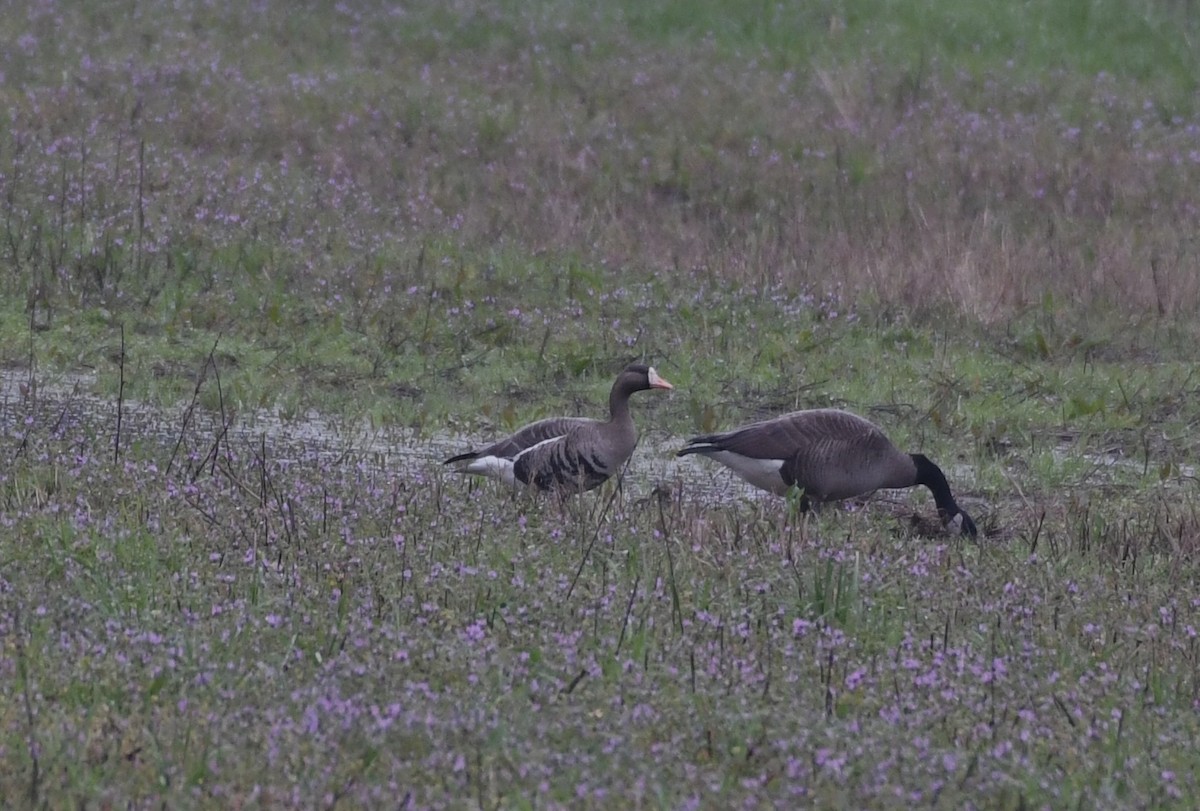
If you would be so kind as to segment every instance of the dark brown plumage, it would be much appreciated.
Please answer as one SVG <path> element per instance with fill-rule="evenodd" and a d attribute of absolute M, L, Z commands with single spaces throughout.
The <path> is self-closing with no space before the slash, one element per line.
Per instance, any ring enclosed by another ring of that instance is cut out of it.
<path fill-rule="evenodd" d="M 970 516 L 958 507 L 941 469 L 924 455 L 901 452 L 877 426 L 862 417 L 837 409 L 820 409 L 795 412 L 748 425 L 731 431 L 694 437 L 677 455 L 700 454 L 721 462 L 751 484 L 782 496 L 794 486 L 802 490 L 804 508 L 810 500 L 816 502 L 847 499 L 887 488 L 907 488 L 922 484 L 931 491 L 944 522 L 956 524 L 965 535 L 975 536 L 978 530 Z"/>

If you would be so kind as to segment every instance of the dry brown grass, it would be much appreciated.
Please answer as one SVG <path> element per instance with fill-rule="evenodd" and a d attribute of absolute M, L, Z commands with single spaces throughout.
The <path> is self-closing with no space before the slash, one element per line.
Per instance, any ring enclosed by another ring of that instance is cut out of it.
<path fill-rule="evenodd" d="M 1192 315 L 1200 306 L 1194 189 L 1200 187 L 1200 123 L 1146 101 L 1132 84 L 1062 75 L 1032 85 L 1007 75 L 957 75 L 939 65 L 900 71 L 864 60 L 781 70 L 764 55 L 732 58 L 710 43 L 664 48 L 533 18 L 528 41 L 499 36 L 470 51 L 394 36 L 389 28 L 352 28 L 357 45 L 323 68 L 305 55 L 310 45 L 341 49 L 337 34 L 277 25 L 247 36 L 248 20 L 229 22 L 228 40 L 193 29 L 126 43 L 142 55 L 131 63 L 118 42 L 106 55 L 25 76 L 10 64 L 8 134 L 0 140 L 3 191 L 19 215 L 9 222 L 11 267 L 18 281 L 65 272 L 54 251 L 68 254 L 101 235 L 133 238 L 138 204 L 160 259 L 174 246 L 267 238 L 306 257 L 367 240 L 412 244 L 443 237 L 486 252 L 498 246 L 607 266 L 843 294 L 913 311 L 948 307 L 984 321 L 1000 320 L 1049 296 L 1072 307 L 1164 316 Z M 233 229 L 198 221 L 198 214 L 217 210 L 240 217 Z M 46 200 L 62 190 L 81 204 L 62 212 Z M 476 26 L 512 24 L 473 6 Z M 61 243 L 49 249 L 33 243 L 55 230 Z"/>

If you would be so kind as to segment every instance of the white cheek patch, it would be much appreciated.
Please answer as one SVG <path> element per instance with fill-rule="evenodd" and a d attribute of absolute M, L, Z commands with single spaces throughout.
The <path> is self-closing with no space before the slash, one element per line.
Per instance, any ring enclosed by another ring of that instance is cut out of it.
<path fill-rule="evenodd" d="M 498 479 L 511 486 L 517 486 L 513 470 L 514 461 L 507 459 L 489 455 L 473 460 L 464 468 L 464 472 L 482 475 L 491 478 Z"/>
<path fill-rule="evenodd" d="M 779 472 L 784 464 L 783 459 L 759 459 L 747 457 L 728 451 L 717 451 L 704 454 L 729 468 L 746 481 L 759 488 L 778 494 L 784 494 L 788 489 Z"/>

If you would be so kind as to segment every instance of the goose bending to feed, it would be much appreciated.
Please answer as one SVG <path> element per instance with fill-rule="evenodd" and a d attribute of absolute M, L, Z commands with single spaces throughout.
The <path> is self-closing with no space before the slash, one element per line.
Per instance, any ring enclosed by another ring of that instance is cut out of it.
<path fill-rule="evenodd" d="M 457 455 L 445 460 L 445 464 L 460 464 L 460 471 L 500 479 L 513 486 L 521 485 L 567 494 L 593 489 L 609 479 L 631 456 L 637 441 L 637 434 L 628 402 L 635 392 L 652 389 L 673 389 L 672 385 L 648 365 L 634 364 L 628 366 L 617 376 L 609 395 L 610 416 L 607 421 L 570 417 L 545 419 L 531 424 L 485 448 Z"/>
<path fill-rule="evenodd" d="M 835 409 L 815 409 L 795 412 L 724 432 L 693 437 L 677 455 L 700 454 L 722 463 L 752 485 L 783 496 L 795 485 L 802 491 L 801 509 L 807 509 L 809 501 L 821 502 L 847 499 L 884 489 L 924 486 L 931 490 L 943 522 L 956 525 L 964 535 L 974 537 L 978 533 L 973 519 L 957 505 L 942 470 L 924 455 L 901 452 L 876 425 L 852 413 Z"/>

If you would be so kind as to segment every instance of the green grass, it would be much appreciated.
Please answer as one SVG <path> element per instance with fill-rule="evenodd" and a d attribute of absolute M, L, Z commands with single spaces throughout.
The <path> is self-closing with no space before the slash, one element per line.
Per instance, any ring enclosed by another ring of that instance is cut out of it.
<path fill-rule="evenodd" d="M 908 68 L 928 61 L 962 66 L 982 73 L 1013 66 L 1021 78 L 1037 79 L 1050 70 L 1085 76 L 1103 72 L 1134 81 L 1162 82 L 1163 87 L 1180 93 L 1195 86 L 1197 62 L 1184 37 L 1197 29 L 1196 13 L 1187 4 L 1149 3 L 1133 9 L 1122 3 L 1078 0 L 1062 3 L 1039 2 L 998 7 L 982 3 L 925 2 L 905 3 L 869 0 L 800 5 L 762 3 L 660 2 L 609 7 L 612 18 L 626 21 L 631 31 L 651 42 L 689 45 L 709 38 L 736 55 L 759 50 L 785 66 L 806 67 L 809 60 L 856 61 L 865 55 Z"/>
<path fill-rule="evenodd" d="M 1197 680 L 1196 350 L 1197 22 L 1191 3 L 863 3 L 738 2 L 385 4 L 114 9 L 94 2 L 0 17 L 0 220 L 0 794 L 14 807 L 856 807 L 1194 807 Z M 685 437 L 802 407 L 844 406 L 878 422 L 901 447 L 935 458 L 983 532 L 977 544 L 944 533 L 924 490 L 801 517 L 786 499 L 748 497 L 706 461 L 667 464 Z M 624 482 L 560 506 L 450 475 L 438 462 L 454 448 L 552 414 L 600 415 L 614 372 L 635 358 L 652 362 L 677 388 L 634 400 L 643 439 Z"/>

